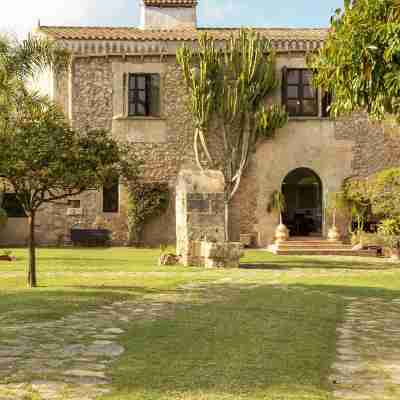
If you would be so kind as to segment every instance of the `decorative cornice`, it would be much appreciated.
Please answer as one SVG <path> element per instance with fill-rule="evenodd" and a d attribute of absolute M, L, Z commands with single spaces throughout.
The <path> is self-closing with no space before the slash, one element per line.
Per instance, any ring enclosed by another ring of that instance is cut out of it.
<path fill-rule="evenodd" d="M 174 42 L 154 41 L 148 42 L 126 41 L 89 40 L 79 40 L 74 41 L 70 40 L 61 42 L 74 56 L 83 56 L 87 55 L 96 56 L 106 56 L 153 55 L 175 55 L 178 48 L 182 46 L 182 42 L 178 41 Z M 292 52 L 311 52 L 317 50 L 323 45 L 323 41 L 313 40 L 271 40 L 274 50 L 279 53 Z M 193 42 L 193 46 L 196 46 L 196 42 Z"/>
<path fill-rule="evenodd" d="M 75 55 L 113 55 L 146 54 L 175 54 L 178 47 L 185 43 L 195 47 L 199 36 L 198 35 L 205 32 L 222 43 L 230 37 L 232 33 L 238 32 L 238 29 L 220 28 L 207 28 L 180 30 L 143 30 L 135 28 L 74 27 L 45 27 L 41 26 L 38 30 L 39 33 L 50 37 L 62 43 Z M 254 29 L 261 35 L 270 39 L 273 47 L 278 52 L 308 52 L 317 50 L 321 47 L 328 32 L 328 29 L 294 29 L 277 28 L 273 29 Z"/>

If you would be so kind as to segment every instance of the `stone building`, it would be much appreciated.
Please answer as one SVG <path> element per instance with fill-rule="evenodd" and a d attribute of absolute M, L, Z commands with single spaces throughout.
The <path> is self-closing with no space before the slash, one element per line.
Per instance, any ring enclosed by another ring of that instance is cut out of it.
<path fill-rule="evenodd" d="M 47 74 L 41 78 L 39 83 L 63 108 L 75 128 L 104 128 L 112 132 L 114 136 L 134 144 L 138 155 L 146 160 L 145 180 L 168 182 L 171 192 L 170 206 L 165 214 L 147 222 L 144 232 L 144 241 L 148 246 L 175 242 L 174 190 L 177 176 L 181 169 L 194 167 L 192 147 L 193 123 L 188 107 L 188 99 L 180 70 L 176 62 L 176 49 L 185 44 L 194 46 L 200 33 L 207 32 L 222 42 L 236 29 L 198 27 L 196 17 L 197 0 L 137 0 L 141 9 L 141 23 L 139 27 L 72 27 L 40 26 L 37 32 L 64 44 L 74 54 L 70 70 L 61 76 Z M 326 200 L 329 193 L 339 190 L 344 179 L 350 176 L 367 175 L 381 168 L 398 164 L 400 141 L 391 129 L 380 124 L 370 124 L 363 115 L 337 120 L 330 119 L 326 112 L 326 96 L 310 85 L 311 73 L 306 66 L 306 55 L 322 46 L 327 30 L 323 29 L 255 29 L 270 39 L 277 53 L 277 76 L 282 78 L 282 87 L 276 90 L 273 101 L 286 103 L 291 121 L 274 138 L 260 143 L 252 159 L 240 189 L 232 205 L 232 238 L 238 238 L 239 234 L 252 234 L 258 247 L 270 244 L 278 217 L 267 212 L 268 199 L 273 191 L 282 189 L 287 198 L 288 208 L 284 217 L 293 234 L 304 234 L 304 217 L 308 222 L 308 234 L 325 235 L 328 225 L 325 213 Z M 39 213 L 37 227 L 39 242 L 43 244 L 62 244 L 69 240 L 70 227 L 75 225 L 90 226 L 99 214 L 104 217 L 112 231 L 115 243 L 124 243 L 127 237 L 126 192 L 123 186 L 117 184 L 100 192 L 92 191 L 79 197 L 47 206 Z M 6 195 L 6 205 L 11 217 L 5 230 L 0 233 L 0 245 L 14 245 L 26 243 L 27 222 L 11 193 Z"/>

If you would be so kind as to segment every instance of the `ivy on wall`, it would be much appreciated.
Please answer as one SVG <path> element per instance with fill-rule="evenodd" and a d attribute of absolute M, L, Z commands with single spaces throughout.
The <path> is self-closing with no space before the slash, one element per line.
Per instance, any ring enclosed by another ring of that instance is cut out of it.
<path fill-rule="evenodd" d="M 137 182 L 129 186 L 128 193 L 128 216 L 129 244 L 136 246 L 140 244 L 144 225 L 149 219 L 161 214 L 167 209 L 169 201 L 169 192 L 167 184 L 158 182 L 146 183 Z"/>

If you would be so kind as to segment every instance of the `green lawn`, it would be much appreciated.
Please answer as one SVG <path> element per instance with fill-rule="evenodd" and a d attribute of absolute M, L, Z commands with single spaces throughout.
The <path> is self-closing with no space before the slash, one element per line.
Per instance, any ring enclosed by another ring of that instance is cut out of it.
<path fill-rule="evenodd" d="M 139 400 L 161 399 L 184 400 L 227 399 L 314 400 L 331 399 L 331 388 L 328 379 L 330 366 L 335 357 L 336 327 L 343 317 L 348 297 L 361 296 L 392 298 L 400 297 L 400 268 L 386 260 L 353 258 L 295 257 L 277 257 L 264 252 L 249 251 L 243 261 L 243 267 L 238 270 L 207 270 L 192 268 L 157 266 L 158 251 L 115 248 L 102 250 L 80 249 L 39 249 L 38 254 L 38 289 L 28 290 L 25 286 L 26 251 L 14 250 L 18 262 L 0 264 L 0 315 L 7 313 L 17 320 L 31 321 L 56 319 L 76 311 L 91 309 L 124 299 L 136 299 L 139 303 L 144 296 L 168 294 L 177 299 L 171 302 L 172 313 L 169 317 L 131 323 L 120 341 L 128 351 L 112 365 L 113 392 L 103 398 L 109 400 Z M 202 286 L 183 290 L 182 286 L 191 282 Z"/>

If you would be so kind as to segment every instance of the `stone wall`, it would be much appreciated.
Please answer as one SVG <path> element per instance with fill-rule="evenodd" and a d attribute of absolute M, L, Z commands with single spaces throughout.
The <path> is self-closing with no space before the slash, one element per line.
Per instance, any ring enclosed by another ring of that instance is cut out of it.
<path fill-rule="evenodd" d="M 400 128 L 389 122 L 383 123 L 368 120 L 367 114 L 361 113 L 357 113 L 350 117 L 338 119 L 335 123 L 336 131 L 335 135 L 339 139 L 354 140 L 354 145 L 353 149 L 354 153 L 352 167 L 354 176 L 368 176 L 375 172 L 385 168 L 400 166 Z"/>
<path fill-rule="evenodd" d="M 58 79 L 59 90 L 56 99 L 70 118 L 74 127 L 81 130 L 92 129 L 104 129 L 110 131 L 118 139 L 127 140 L 135 147 L 138 157 L 145 160 L 144 177 L 147 181 L 168 182 L 171 189 L 170 204 L 164 215 L 150 220 L 144 228 L 143 239 L 147 245 L 157 246 L 161 243 L 170 244 L 175 243 L 175 212 L 174 191 L 176 176 L 183 166 L 193 167 L 192 137 L 193 127 L 191 116 L 188 110 L 186 93 L 179 70 L 174 58 L 164 58 L 162 65 L 158 56 L 146 59 L 146 63 L 152 63 L 159 68 L 163 68 L 161 117 L 153 122 L 165 124 L 166 137 L 163 141 L 154 140 L 152 124 L 143 125 L 143 118 L 119 118 L 117 127 L 113 125 L 115 121 L 113 91 L 114 81 L 113 64 L 121 62 L 120 58 L 91 57 L 74 59 L 71 71 L 73 78 L 69 89 L 67 81 L 68 73 Z M 44 207 L 39 213 L 37 219 L 37 238 L 41 245 L 68 243 L 70 227 L 78 223 L 82 227 L 91 227 L 98 216 L 102 216 L 106 221 L 107 227 L 113 231 L 113 241 L 117 244 L 126 242 L 128 233 L 127 218 L 127 190 L 121 185 L 120 190 L 120 209 L 118 213 L 102 213 L 102 192 L 91 191 L 78 197 L 84 215 L 77 217 L 67 216 L 68 205 L 66 201 Z M 12 219 L 0 238 L 0 245 L 16 244 L 23 245 L 27 242 L 27 219 Z M 136 71 L 143 62 L 139 57 L 130 57 L 125 60 L 126 65 L 135 65 Z M 160 230 L 160 222 L 164 228 Z"/>

